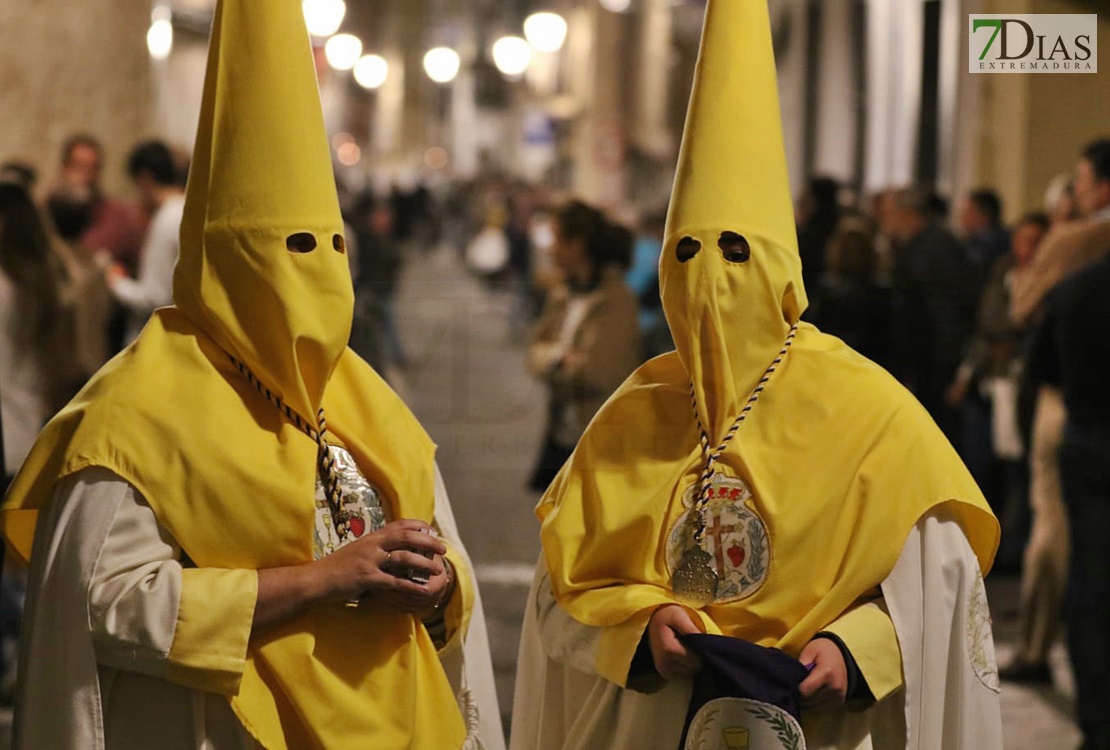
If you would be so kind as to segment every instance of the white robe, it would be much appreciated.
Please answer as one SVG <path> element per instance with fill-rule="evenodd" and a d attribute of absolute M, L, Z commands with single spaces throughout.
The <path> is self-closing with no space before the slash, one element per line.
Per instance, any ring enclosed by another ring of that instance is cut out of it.
<path fill-rule="evenodd" d="M 985 594 L 977 560 L 959 527 L 942 508 L 925 516 L 913 529 L 892 572 L 881 587 L 897 636 L 902 658 L 904 686 L 880 703 L 862 711 L 842 710 L 804 713 L 803 722 L 808 750 L 1002 750 L 1002 733 L 998 681 Z M 553 598 L 545 565 L 541 559 L 528 599 L 519 654 L 510 750 L 598 750 L 604 748 L 677 749 L 693 685 L 689 679 L 672 680 L 652 694 L 621 688 L 599 676 L 593 667 L 601 629 L 582 625 L 565 613 Z"/>
<path fill-rule="evenodd" d="M 216 750 L 259 747 L 240 726 L 225 696 L 193 690 L 162 679 L 173 640 L 181 588 L 180 549 L 159 525 L 153 512 L 137 490 L 108 470 L 92 467 L 59 482 L 50 506 L 41 514 L 36 532 L 21 650 L 13 742 L 15 750 L 203 749 Z M 477 711 L 478 735 L 485 750 L 503 750 L 504 745 L 482 605 L 477 590 L 465 646 L 443 656 L 442 663 L 466 717 Z M 465 555 L 443 484 L 437 469 L 435 489 L 435 523 L 452 547 Z"/>

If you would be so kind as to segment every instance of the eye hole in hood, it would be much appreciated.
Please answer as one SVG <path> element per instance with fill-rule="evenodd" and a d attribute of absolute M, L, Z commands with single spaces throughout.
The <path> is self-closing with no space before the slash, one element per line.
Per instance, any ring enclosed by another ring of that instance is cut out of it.
<path fill-rule="evenodd" d="M 333 234 L 332 243 L 334 250 L 342 254 L 346 253 L 345 241 L 342 235 L 338 234 Z"/>
<path fill-rule="evenodd" d="M 287 249 L 292 252 L 299 253 L 309 253 L 316 249 L 317 243 L 315 236 L 311 233 L 307 232 L 300 232 L 289 236 L 286 241 Z"/>
<path fill-rule="evenodd" d="M 729 231 L 725 231 L 721 235 L 718 241 L 718 245 L 725 260 L 732 263 L 745 263 L 751 258 L 751 247 L 747 240 L 741 235 L 737 233 Z"/>
<path fill-rule="evenodd" d="M 691 237 L 684 237 L 678 242 L 675 250 L 676 256 L 680 263 L 684 263 L 696 256 L 701 249 L 701 244 L 695 239 Z"/>

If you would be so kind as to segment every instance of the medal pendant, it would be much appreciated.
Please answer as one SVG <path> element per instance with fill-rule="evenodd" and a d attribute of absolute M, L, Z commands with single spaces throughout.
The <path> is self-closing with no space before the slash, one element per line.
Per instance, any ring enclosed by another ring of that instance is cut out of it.
<path fill-rule="evenodd" d="M 706 606 L 715 600 L 720 577 L 713 566 L 713 557 L 699 547 L 695 546 L 686 551 L 672 577 L 672 586 L 674 597 L 684 604 L 696 608 Z"/>

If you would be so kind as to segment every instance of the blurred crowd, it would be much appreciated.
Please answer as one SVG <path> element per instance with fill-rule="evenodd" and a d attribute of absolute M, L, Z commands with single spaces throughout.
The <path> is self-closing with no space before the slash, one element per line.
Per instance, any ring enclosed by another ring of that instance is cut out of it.
<path fill-rule="evenodd" d="M 1044 683 L 1052 680 L 1046 657 L 1067 616 L 1072 649 L 1094 650 L 1095 672 L 1077 668 L 1080 702 L 1106 701 L 1110 658 L 1080 618 L 1106 629 L 1110 594 L 1099 588 L 1110 567 L 1101 537 L 1076 532 L 1077 522 L 1107 530 L 1105 509 L 1087 516 L 1075 503 L 1106 506 L 1084 473 L 1092 461 L 1110 466 L 1110 413 L 1104 393 L 1091 395 L 1110 357 L 1069 355 L 1076 323 L 1076 303 L 1075 278 L 1098 273 L 1110 252 L 1110 139 L 1090 143 L 1046 190 L 1043 209 L 1006 222 L 1002 199 L 990 186 L 972 190 L 955 203 L 927 188 L 904 185 L 857 201 L 834 179 L 819 177 L 808 182 L 797 205 L 798 240 L 809 304 L 804 320 L 841 339 L 898 378 L 938 423 L 966 462 L 1004 526 L 996 570 L 1022 574 L 1022 643 L 1004 678 Z M 528 483 L 538 493 L 548 486 L 605 398 L 641 363 L 673 348 L 660 301 L 658 262 L 664 244 L 665 208 L 649 207 L 636 216 L 608 214 L 597 207 L 506 176 L 490 175 L 466 181 L 353 193 L 339 186 L 357 302 L 350 345 L 396 386 L 410 360 L 397 324 L 396 298 L 406 257 L 434 247 L 450 247 L 490 293 L 506 299 L 510 336 L 524 347 L 527 367 L 548 388 L 547 422 Z M 50 184 L 40 193 L 34 170 L 17 161 L 0 165 L 0 401 L 5 479 L 18 468 L 43 423 L 105 362 L 134 338 L 154 308 L 171 303 L 188 157 L 157 141 L 138 143 L 126 161 L 138 201 L 123 201 L 105 193 L 100 182 L 105 156 L 95 137 L 76 135 L 65 144 Z M 3 588 L 4 661 L 11 665 L 20 594 L 18 575 L 8 571 Z M 1105 351 L 1107 312 L 1101 326 L 1083 323 L 1085 351 Z M 1069 440 L 1082 442 L 1087 462 L 1067 460 Z"/>
<path fill-rule="evenodd" d="M 64 143 L 58 171 L 39 203 L 36 171 L 19 161 L 0 164 L 0 412 L 2 416 L 4 477 L 9 477 L 19 466 L 43 423 L 83 385 L 110 357 L 135 338 L 153 309 L 172 303 L 172 275 L 178 252 L 188 158 L 156 140 L 136 144 L 125 163 L 138 200 L 123 201 L 105 193 L 101 181 L 105 154 L 96 138 L 77 134 Z"/>
<path fill-rule="evenodd" d="M 796 208 L 798 239 L 809 303 L 804 320 L 837 337 L 890 372 L 915 395 L 963 458 L 1001 521 L 1004 534 L 994 569 L 1000 574 L 1021 574 L 1020 641 L 1013 660 L 1000 671 L 1005 680 L 1051 685 L 1048 651 L 1066 627 L 1077 687 L 1080 722 L 1087 738 L 1106 738 L 1104 708 L 1110 698 L 1110 560 L 1104 538 L 1110 524 L 1110 399 L 1101 383 L 1110 360 L 1110 283 L 1110 138 L 1091 142 L 1045 189 L 1043 208 L 1005 222 L 1006 211 L 998 191 L 986 186 L 969 191 L 955 202 L 923 186 L 904 186 L 881 191 L 856 206 L 847 197 L 850 192 L 831 178 L 815 177 L 806 186 Z M 513 181 L 493 180 L 467 186 L 457 222 L 460 252 L 475 275 L 517 297 L 509 321 L 533 320 L 527 338 L 526 367 L 548 387 L 547 423 L 529 481 L 532 491 L 545 491 L 606 398 L 641 363 L 672 348 L 660 301 L 658 261 L 664 242 L 665 212 L 648 209 L 634 222 L 623 222 L 575 199 L 548 197 L 542 190 Z"/>

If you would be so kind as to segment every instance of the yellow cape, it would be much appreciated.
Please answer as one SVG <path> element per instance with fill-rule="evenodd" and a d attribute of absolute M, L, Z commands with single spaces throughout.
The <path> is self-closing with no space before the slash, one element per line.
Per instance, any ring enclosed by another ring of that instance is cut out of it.
<path fill-rule="evenodd" d="M 754 506 L 767 525 L 771 556 L 767 579 L 755 594 L 738 602 L 709 606 L 700 612 L 704 629 L 797 653 L 808 641 L 888 576 L 913 525 L 932 507 L 951 501 L 984 571 L 989 570 L 998 542 L 998 526 L 972 478 L 921 406 L 888 374 L 835 339 L 803 323 L 786 360 L 717 466 L 724 475 L 742 478 L 752 491 Z M 702 464 L 689 398 L 689 378 L 676 353 L 654 359 L 629 378 L 593 421 L 571 459 L 538 506 L 544 551 L 556 599 L 567 612 L 584 624 L 607 627 L 596 665 L 603 676 L 622 685 L 647 618 L 657 606 L 676 603 L 669 586 L 673 571 L 666 554 L 669 532 L 686 510 L 681 495 L 696 483 Z"/>
<path fill-rule="evenodd" d="M 199 567 L 252 570 L 312 562 L 317 447 L 231 364 L 232 354 L 310 425 L 322 406 L 330 432 L 350 450 L 364 475 L 382 491 L 388 517 L 432 520 L 434 511 L 434 446 L 407 407 L 371 369 L 346 347 L 354 299 L 307 33 L 297 0 L 222 0 L 217 6 L 195 159 L 190 178 L 175 285 L 176 307 L 158 310 L 135 344 L 111 361 L 45 429 L 10 490 L 3 518 L 6 535 L 18 555 L 29 558 L 36 519 L 60 478 L 94 465 L 108 468 L 134 485 L 151 505 L 161 524 Z M 241 681 L 219 682 L 175 666 L 174 652 L 213 649 L 204 639 L 174 645 L 166 678 L 200 689 L 231 692 L 231 705 L 253 736 L 266 748 L 309 747 L 453 748 L 461 746 L 466 729 L 431 640 L 420 621 L 392 609 L 319 607 L 251 640 Z M 317 244 L 312 252 L 291 253 L 286 238 L 298 233 L 310 233 Z"/>
<path fill-rule="evenodd" d="M 618 390 L 590 425 L 573 455 L 538 506 L 544 552 L 559 605 L 583 624 L 606 627 L 596 663 L 600 674 L 622 685 L 642 631 L 653 609 L 676 601 L 671 591 L 673 531 L 686 511 L 682 497 L 696 482 L 703 466 L 689 390 L 693 383 L 700 421 L 717 447 L 805 307 L 779 119 L 774 62 L 765 0 L 709 0 L 701 49 L 660 265 L 662 301 L 678 350 L 647 363 Z M 934 506 L 951 502 L 985 573 L 998 543 L 998 524 L 963 464 L 918 403 L 882 369 L 809 325 L 801 324 L 794 344 L 716 467 L 723 476 L 742 480 L 753 494 L 747 509 L 763 520 L 767 563 L 761 583 L 742 598 L 712 604 L 698 612 L 704 629 L 798 653 L 807 642 L 888 576 L 914 524 Z M 729 232 L 743 237 L 751 257 L 729 256 Z M 677 249 L 694 241 L 699 251 L 683 260 Z"/>

